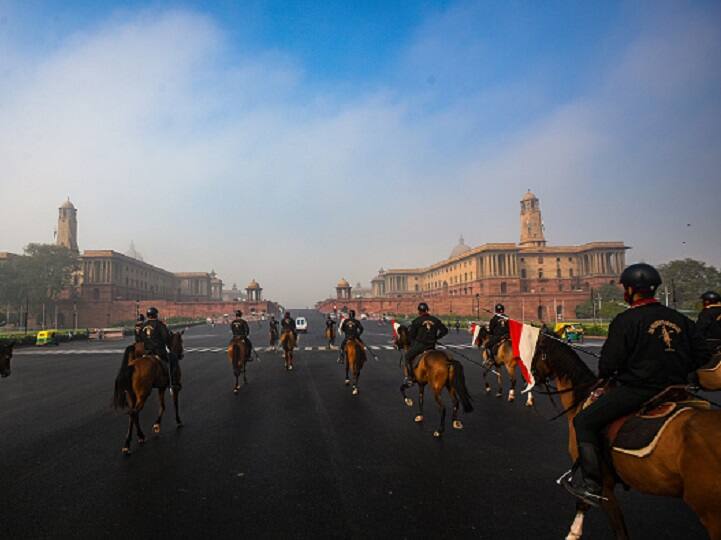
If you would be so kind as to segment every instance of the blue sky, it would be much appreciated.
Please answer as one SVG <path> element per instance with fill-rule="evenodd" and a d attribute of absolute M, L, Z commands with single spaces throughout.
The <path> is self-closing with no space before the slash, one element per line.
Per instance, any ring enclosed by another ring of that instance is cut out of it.
<path fill-rule="evenodd" d="M 340 276 L 366 283 L 378 267 L 426 265 L 447 255 L 461 232 L 471 244 L 518 239 L 518 199 L 528 187 L 539 195 L 551 244 L 620 239 L 633 246 L 628 259 L 658 262 L 691 255 L 721 265 L 719 202 L 721 196 L 721 6 L 716 2 L 213 2 L 0 2 L 0 199 L 13 203 L 0 217 L 0 249 L 19 250 L 30 241 L 51 240 L 57 204 L 69 194 L 80 209 L 80 249 L 109 248 L 124 251 L 132 239 L 150 262 L 177 271 L 215 268 L 228 282 L 259 279 L 271 296 L 292 305 L 306 305 L 326 295 Z M 132 211 L 139 199 L 153 201 L 154 213 Z"/>

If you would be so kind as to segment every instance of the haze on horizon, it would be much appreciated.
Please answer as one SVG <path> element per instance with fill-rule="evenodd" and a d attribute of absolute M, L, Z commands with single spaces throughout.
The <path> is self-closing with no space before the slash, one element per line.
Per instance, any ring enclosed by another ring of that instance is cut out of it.
<path fill-rule="evenodd" d="M 307 306 L 330 295 L 339 277 L 366 285 L 380 267 L 422 267 L 446 257 L 462 233 L 468 245 L 518 241 L 518 200 L 529 187 L 540 198 L 549 244 L 575 244 L 598 240 L 621 240 L 633 248 L 626 259 L 657 263 L 690 256 L 721 266 L 721 5 L 717 2 L 522 3 L 422 2 L 391 7 L 381 1 L 361 7 L 336 3 L 253 1 L 241 6 L 233 2 L 135 2 L 0 2 L 0 250 L 19 252 L 29 242 L 52 242 L 58 206 L 69 195 L 78 209 L 80 249 L 127 250 L 131 240 L 149 263 L 174 271 L 217 271 L 228 286 L 258 279 L 267 297 L 291 306 Z"/>

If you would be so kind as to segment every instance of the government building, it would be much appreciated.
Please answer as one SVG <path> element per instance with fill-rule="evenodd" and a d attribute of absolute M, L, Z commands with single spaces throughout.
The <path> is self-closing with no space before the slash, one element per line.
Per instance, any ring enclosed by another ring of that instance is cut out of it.
<path fill-rule="evenodd" d="M 620 241 L 602 241 L 570 246 L 547 245 L 539 200 L 530 190 L 520 200 L 520 243 L 488 243 L 473 247 L 466 245 L 462 237 L 448 257 L 426 267 L 382 269 L 371 281 L 371 296 L 356 299 L 349 284 L 343 279 L 336 288 L 336 297 L 319 302 L 321 311 L 340 309 L 339 304 L 366 312 L 383 313 L 414 313 L 417 302 L 423 299 L 430 303 L 432 311 L 438 314 L 485 317 L 497 302 L 506 305 L 506 313 L 515 318 L 548 322 L 575 318 L 575 307 L 589 299 L 592 290 L 607 284 L 615 284 L 625 265 L 625 251 L 629 248 Z"/>

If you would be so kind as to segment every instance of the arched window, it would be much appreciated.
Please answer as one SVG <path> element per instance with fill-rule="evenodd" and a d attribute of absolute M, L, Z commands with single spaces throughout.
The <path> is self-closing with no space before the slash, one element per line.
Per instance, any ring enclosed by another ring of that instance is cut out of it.
<path fill-rule="evenodd" d="M 544 320 L 544 315 L 545 311 L 544 306 L 540 305 L 539 305 L 537 309 L 537 311 L 538 319 L 542 321 Z"/>

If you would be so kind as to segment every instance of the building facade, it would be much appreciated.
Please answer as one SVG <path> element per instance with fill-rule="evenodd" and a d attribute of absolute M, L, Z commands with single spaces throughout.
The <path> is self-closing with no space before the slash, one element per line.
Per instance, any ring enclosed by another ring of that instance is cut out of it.
<path fill-rule="evenodd" d="M 511 316 L 525 319 L 546 321 L 575 317 L 575 307 L 589 299 L 590 290 L 609 283 L 615 284 L 625 265 L 625 252 L 628 248 L 620 241 L 593 242 L 574 246 L 547 246 L 539 199 L 529 191 L 520 201 L 520 243 L 489 243 L 474 247 L 466 245 L 462 237 L 447 258 L 422 268 L 381 269 L 371 282 L 372 296 L 363 300 L 367 310 L 378 308 L 382 311 L 395 311 L 394 304 L 399 308 L 422 298 L 436 305 L 435 312 L 482 316 L 497 303 L 503 303 Z M 327 308 L 329 301 L 321 303 L 321 309 Z"/>

